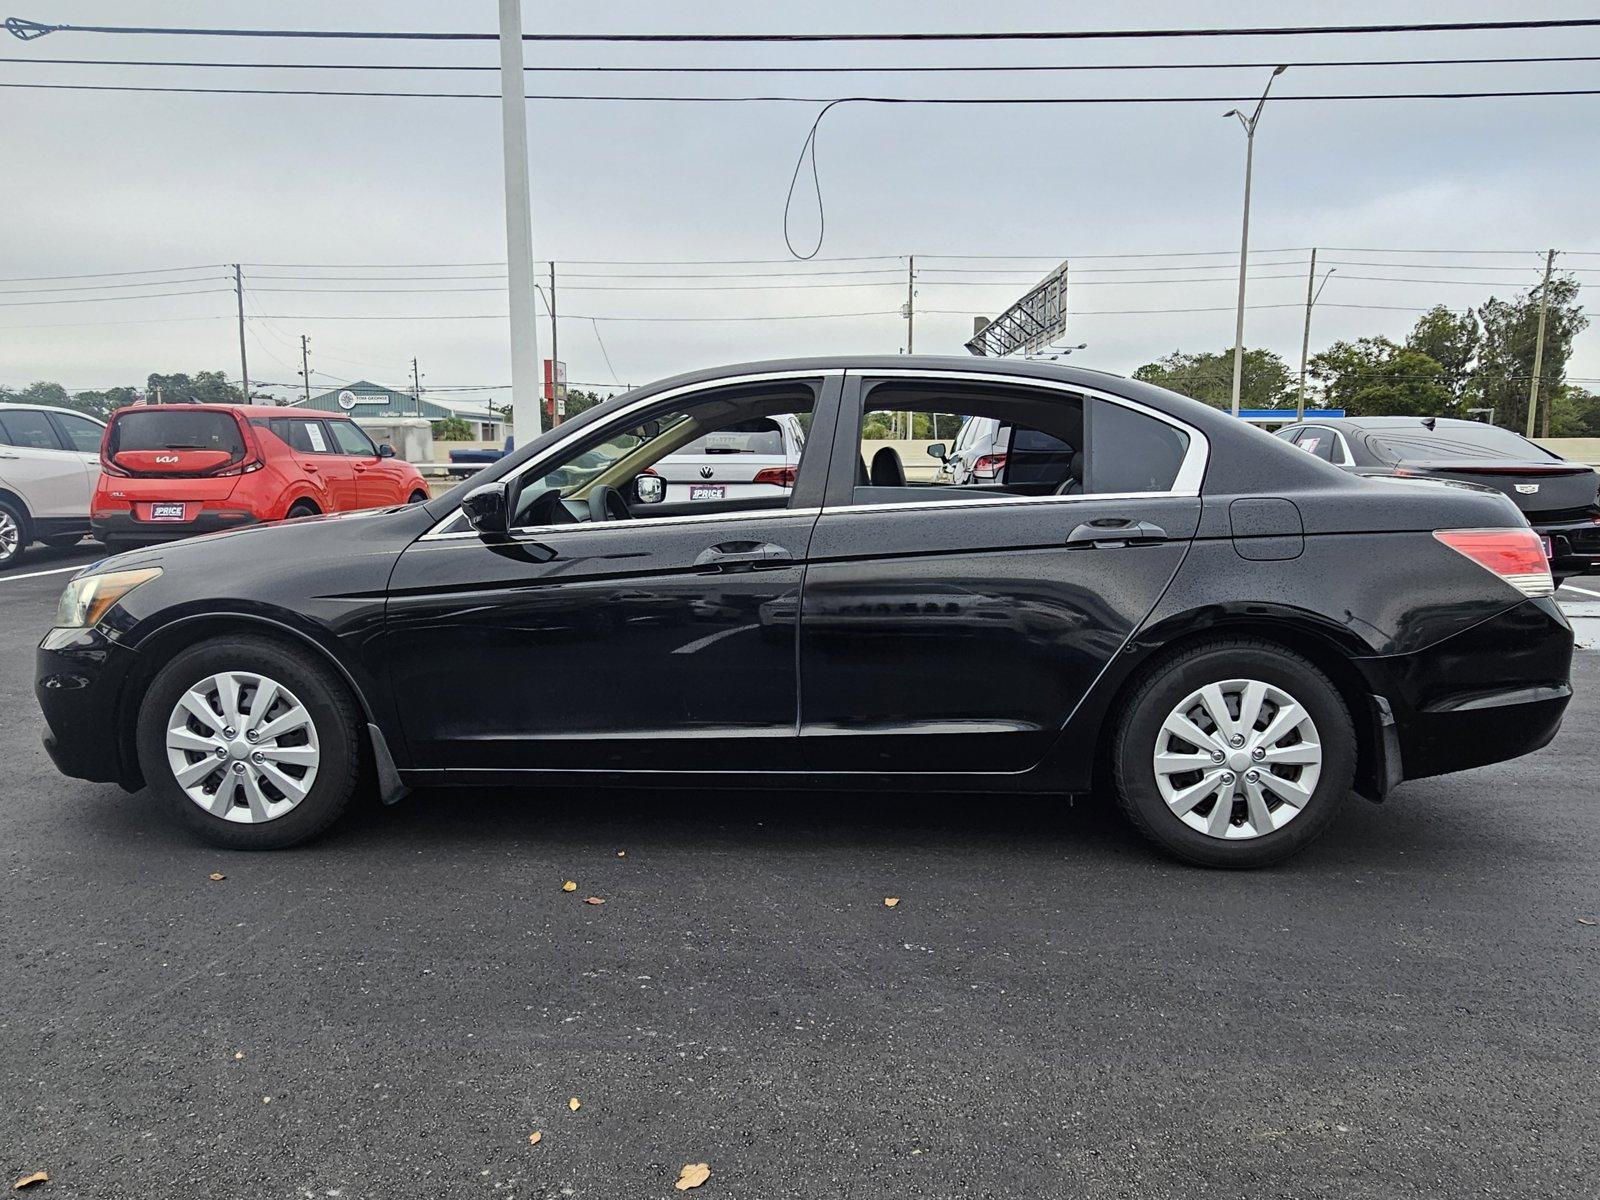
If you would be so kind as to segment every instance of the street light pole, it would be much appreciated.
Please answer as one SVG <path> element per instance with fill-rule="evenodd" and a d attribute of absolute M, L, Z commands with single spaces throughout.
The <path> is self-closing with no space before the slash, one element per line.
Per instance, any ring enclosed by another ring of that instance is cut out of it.
<path fill-rule="evenodd" d="M 510 317 L 513 431 L 519 445 L 529 444 L 541 431 L 533 249 L 527 143 L 521 0 L 499 0 L 504 188 L 505 192 L 509 313 Z"/>
<path fill-rule="evenodd" d="M 1238 110 L 1231 110 L 1223 115 L 1237 117 L 1245 130 L 1247 138 L 1243 216 L 1237 304 L 1231 407 L 1232 414 L 1238 417 L 1241 403 L 1246 284 L 1253 161 L 1253 139 L 1273 80 L 1287 69 L 1283 64 L 1274 69 L 1252 115 L 1248 119 Z"/>
<path fill-rule="evenodd" d="M 1305 412 L 1305 386 L 1308 363 L 1309 335 L 1313 307 L 1332 274 L 1337 272 L 1337 267 L 1329 269 L 1324 276 L 1320 285 L 1313 286 L 1315 281 L 1316 269 L 1317 247 L 1311 250 L 1310 268 L 1308 274 L 1307 295 L 1297 397 L 1297 407 L 1296 420 L 1303 420 Z"/>
<path fill-rule="evenodd" d="M 1536 415 L 1538 411 L 1550 284 L 1556 250 L 1552 249 L 1548 251 L 1540 294 L 1534 363 L 1530 383 L 1526 436 L 1530 439 L 1534 438 Z M 1548 437 L 1548 417 L 1547 413 L 1543 435 Z"/>

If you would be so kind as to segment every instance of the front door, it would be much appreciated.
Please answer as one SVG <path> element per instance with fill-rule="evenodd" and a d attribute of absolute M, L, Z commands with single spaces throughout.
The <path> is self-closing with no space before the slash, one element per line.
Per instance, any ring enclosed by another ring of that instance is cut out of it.
<path fill-rule="evenodd" d="M 398 469 L 390 466 L 390 461 L 379 456 L 375 445 L 365 431 L 349 420 L 336 420 L 331 423 L 336 446 L 345 459 L 354 483 L 355 497 L 353 506 L 363 508 L 382 507 L 403 503 L 407 497 L 399 494 Z"/>
<path fill-rule="evenodd" d="M 517 479 L 515 530 L 508 540 L 484 540 L 459 520 L 418 541 L 401 556 L 391 582 L 384 644 L 413 764 L 423 769 L 736 771 L 798 769 L 796 646 L 802 580 L 826 470 L 838 378 L 762 378 L 750 383 L 668 392 L 660 402 L 640 401 L 610 420 L 591 424 L 506 472 Z M 793 487 L 749 500 L 669 502 L 651 468 L 662 458 L 706 432 L 783 414 L 798 414 L 828 431 L 802 459 Z"/>
<path fill-rule="evenodd" d="M 1074 391 L 924 374 L 852 382 L 839 420 L 825 507 L 812 538 L 801 630 L 802 742 L 809 765 L 818 771 L 952 774 L 1024 771 L 1038 764 L 1078 703 L 1175 575 L 1199 522 L 1198 471 L 1204 468 L 1204 441 L 1144 410 Z M 952 487 L 922 447 L 952 440 L 962 421 L 989 418 L 1009 426 L 1000 477 Z"/>

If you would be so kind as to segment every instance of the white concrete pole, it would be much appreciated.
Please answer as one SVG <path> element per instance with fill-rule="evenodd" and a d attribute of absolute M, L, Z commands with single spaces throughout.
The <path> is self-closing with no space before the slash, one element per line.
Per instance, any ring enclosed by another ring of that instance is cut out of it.
<path fill-rule="evenodd" d="M 527 140 L 521 0 L 499 0 L 503 145 L 512 380 L 512 417 L 517 446 L 529 444 L 541 431 L 533 248 Z"/>

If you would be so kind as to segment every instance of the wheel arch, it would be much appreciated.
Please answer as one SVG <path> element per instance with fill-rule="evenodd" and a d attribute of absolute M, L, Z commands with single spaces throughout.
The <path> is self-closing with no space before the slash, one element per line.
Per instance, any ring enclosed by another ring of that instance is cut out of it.
<path fill-rule="evenodd" d="M 1399 775 L 1398 747 L 1389 701 L 1375 690 L 1355 660 L 1373 652 L 1348 630 L 1304 612 L 1257 606 L 1245 609 L 1186 615 L 1141 631 L 1130 641 L 1120 677 L 1107 681 L 1094 717 L 1093 789 L 1097 792 L 1110 785 L 1109 729 L 1125 709 L 1132 694 L 1148 675 L 1174 656 L 1205 642 L 1242 638 L 1269 643 L 1305 659 L 1327 675 L 1349 711 L 1357 740 L 1356 792 L 1370 799 L 1381 800 Z"/>
<path fill-rule="evenodd" d="M 310 651 L 332 668 L 358 706 L 369 735 L 367 741 L 393 740 L 392 731 L 384 730 L 381 718 L 349 664 L 323 642 L 292 622 L 265 614 L 234 611 L 212 611 L 179 616 L 140 638 L 136 648 L 138 660 L 121 685 L 115 713 L 119 757 L 130 779 L 140 781 L 136 737 L 140 703 L 161 666 L 187 648 L 204 641 L 227 636 L 256 635 Z M 378 751 L 388 755 L 387 744 Z"/>
<path fill-rule="evenodd" d="M 33 540 L 35 535 L 34 518 L 30 508 L 24 498 L 14 490 L 0 485 L 0 501 L 6 501 L 19 510 L 22 521 L 22 532 L 24 536 L 24 543 Z"/>

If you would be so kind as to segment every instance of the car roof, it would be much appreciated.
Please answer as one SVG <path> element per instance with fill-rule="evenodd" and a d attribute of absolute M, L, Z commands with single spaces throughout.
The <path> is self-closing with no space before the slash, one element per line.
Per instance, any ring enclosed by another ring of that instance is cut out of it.
<path fill-rule="evenodd" d="M 117 414 L 133 411 L 225 412 L 242 414 L 246 417 L 280 417 L 292 415 L 325 420 L 344 419 L 349 414 L 328 412 L 285 406 L 239 405 L 222 403 L 212 404 L 178 404 L 132 405 L 116 410 Z"/>
<path fill-rule="evenodd" d="M 1432 424 L 1425 424 L 1428 418 L 1408 416 L 1369 416 L 1350 418 L 1333 418 L 1318 422 L 1310 418 L 1306 423 L 1320 423 L 1332 426 L 1368 430 L 1419 429 L 1425 431 L 1444 429 L 1482 428 L 1486 423 L 1455 418 L 1432 418 Z"/>
<path fill-rule="evenodd" d="M 53 412 L 61 414 L 78 416 L 104 425 L 103 419 L 82 411 L 62 406 L 28 403 L 0 402 L 0 410 L 43 411 Z"/>

